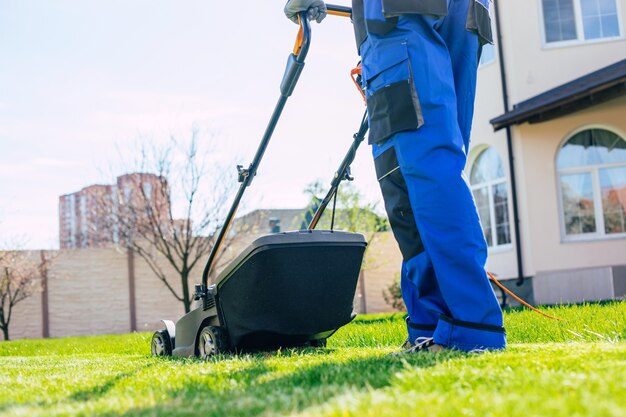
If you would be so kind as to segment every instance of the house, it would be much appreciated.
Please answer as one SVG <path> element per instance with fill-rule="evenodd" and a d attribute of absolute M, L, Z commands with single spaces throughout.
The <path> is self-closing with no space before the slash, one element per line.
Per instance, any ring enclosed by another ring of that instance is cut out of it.
<path fill-rule="evenodd" d="M 484 47 L 478 74 L 476 106 L 470 151 L 466 171 L 477 205 L 489 247 L 488 269 L 515 291 L 538 303 L 552 303 L 619 298 L 626 296 L 626 36 L 626 0 L 553 0 L 507 1 L 497 0 L 492 9 L 495 45 Z"/>

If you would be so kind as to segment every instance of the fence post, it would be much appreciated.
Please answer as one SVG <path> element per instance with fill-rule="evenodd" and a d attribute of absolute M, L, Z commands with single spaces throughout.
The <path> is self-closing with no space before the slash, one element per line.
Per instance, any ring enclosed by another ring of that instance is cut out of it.
<path fill-rule="evenodd" d="M 134 255 L 134 250 L 130 246 L 127 250 L 128 272 L 129 298 L 130 324 L 130 331 L 133 332 L 137 331 L 136 318 L 136 306 L 135 283 L 135 278 Z"/>
<path fill-rule="evenodd" d="M 42 290 L 41 297 L 42 319 L 42 338 L 50 338 L 49 321 L 49 306 L 48 283 L 48 271 L 45 267 L 41 269 Z M 46 261 L 44 250 L 40 250 L 40 257 L 42 265 L 45 265 Z"/>

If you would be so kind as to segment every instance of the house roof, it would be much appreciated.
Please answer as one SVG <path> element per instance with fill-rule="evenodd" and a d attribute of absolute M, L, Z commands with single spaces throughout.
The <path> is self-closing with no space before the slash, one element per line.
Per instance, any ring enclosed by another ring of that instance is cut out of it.
<path fill-rule="evenodd" d="M 513 109 L 489 121 L 496 131 L 509 126 L 526 122 L 535 123 L 546 121 L 570 114 L 607 101 L 626 94 L 626 59 L 618 62 L 559 86 L 515 105 Z"/>
<path fill-rule="evenodd" d="M 297 230 L 303 228 L 303 224 L 307 210 L 307 208 L 300 209 L 257 209 L 234 220 L 233 230 L 248 230 L 253 227 L 257 233 L 266 233 L 270 231 L 270 219 L 278 220 L 281 230 Z"/>

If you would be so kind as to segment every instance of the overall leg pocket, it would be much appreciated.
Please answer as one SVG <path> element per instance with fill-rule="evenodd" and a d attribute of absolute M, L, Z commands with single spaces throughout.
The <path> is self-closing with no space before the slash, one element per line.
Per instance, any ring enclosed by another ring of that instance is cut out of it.
<path fill-rule="evenodd" d="M 381 143 L 397 132 L 419 129 L 424 123 L 422 111 L 412 74 L 406 41 L 401 39 L 391 39 L 387 41 L 378 43 L 369 49 L 367 55 L 363 57 L 363 71 L 367 100 L 367 105 L 370 124 L 369 144 Z"/>

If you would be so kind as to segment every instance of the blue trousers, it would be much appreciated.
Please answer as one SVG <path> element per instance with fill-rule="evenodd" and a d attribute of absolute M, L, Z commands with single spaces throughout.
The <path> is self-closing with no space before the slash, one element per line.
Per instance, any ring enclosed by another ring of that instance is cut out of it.
<path fill-rule="evenodd" d="M 448 15 L 400 14 L 381 31 L 378 23 L 390 22 L 382 14 L 381 0 L 363 0 L 368 35 L 360 48 L 370 124 L 370 137 L 377 174 L 393 232 L 402 253 L 401 283 L 402 295 L 408 311 L 408 334 L 411 341 L 419 337 L 434 337 L 435 343 L 465 351 L 480 349 L 500 349 L 506 346 L 501 310 L 485 272 L 487 248 L 474 200 L 463 173 L 469 141 L 473 111 L 480 44 L 477 34 L 466 29 L 470 2 L 478 0 L 448 0 Z"/>

